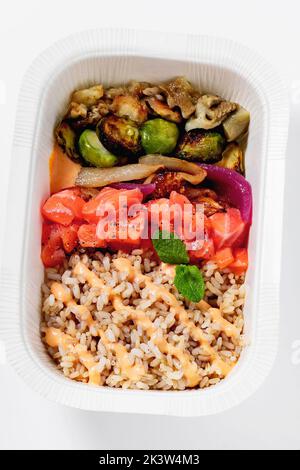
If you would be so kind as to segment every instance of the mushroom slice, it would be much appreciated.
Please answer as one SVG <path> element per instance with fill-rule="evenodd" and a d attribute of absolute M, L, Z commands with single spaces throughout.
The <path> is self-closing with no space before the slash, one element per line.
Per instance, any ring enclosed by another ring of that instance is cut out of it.
<path fill-rule="evenodd" d="M 83 89 L 78 90 L 73 93 L 71 97 L 71 101 L 72 101 L 79 104 L 83 104 L 87 106 L 88 107 L 95 105 L 103 96 L 104 92 L 103 86 L 101 85 L 96 85 L 89 88 Z"/>
<path fill-rule="evenodd" d="M 174 122 L 178 124 L 182 121 L 182 118 L 180 113 L 181 112 L 172 110 L 168 105 L 155 97 L 151 97 L 147 99 L 146 98 L 147 105 L 148 104 L 153 112 L 163 118 L 172 122 Z"/>
<path fill-rule="evenodd" d="M 81 118 L 84 119 L 87 117 L 88 110 L 86 105 L 84 104 L 80 104 L 72 101 L 69 106 L 69 108 L 66 115 L 66 118 L 75 119 Z"/>
<path fill-rule="evenodd" d="M 223 123 L 223 127 L 225 135 L 228 141 L 231 142 L 235 140 L 247 131 L 250 121 L 250 115 L 248 111 L 243 107 L 239 106 L 236 112 L 227 118 Z"/>
<path fill-rule="evenodd" d="M 131 81 L 128 86 L 128 93 L 133 96 L 135 96 L 141 98 L 143 95 L 145 89 L 149 88 L 150 84 L 146 82 Z"/>
<path fill-rule="evenodd" d="M 181 111 L 183 118 L 187 119 L 194 113 L 195 109 L 195 105 L 194 101 L 195 97 L 195 91 L 192 86 L 185 77 L 179 77 L 166 84 L 160 85 L 160 89 L 166 94 L 167 103 L 172 110 L 175 107 L 179 107 Z"/>
<path fill-rule="evenodd" d="M 126 96 L 116 96 L 111 106 L 112 111 L 119 117 L 127 117 L 131 120 L 139 124 L 141 124 L 147 120 L 148 114 L 147 108 L 145 104 L 136 97 L 128 95 Z"/>
<path fill-rule="evenodd" d="M 160 88 L 158 86 L 154 86 L 152 87 L 148 87 L 143 90 L 143 94 L 146 96 L 153 97 L 154 95 L 156 98 L 158 94 L 159 96 L 161 91 Z"/>
<path fill-rule="evenodd" d="M 72 119 L 72 127 L 76 129 L 81 129 L 87 127 L 95 127 L 101 118 L 105 116 L 109 113 L 109 106 L 105 101 L 101 99 L 98 103 L 87 110 L 86 114 L 81 116 L 67 115 L 67 119 L 68 118 Z M 83 104 L 78 106 L 84 106 Z"/>
<path fill-rule="evenodd" d="M 185 189 L 184 179 L 180 175 L 180 173 L 173 171 L 162 171 L 164 172 L 159 172 L 153 176 L 151 183 L 155 183 L 155 189 L 151 196 L 154 199 L 164 198 L 169 196 L 172 191 L 176 191 L 178 193 L 184 193 Z"/>
<path fill-rule="evenodd" d="M 238 105 L 232 102 L 226 101 L 219 97 L 214 95 L 202 95 L 198 100 L 196 107 L 196 117 L 188 120 L 185 127 L 186 131 L 189 131 L 196 128 L 208 130 L 214 128 L 218 126 L 232 113 L 236 110 Z"/>

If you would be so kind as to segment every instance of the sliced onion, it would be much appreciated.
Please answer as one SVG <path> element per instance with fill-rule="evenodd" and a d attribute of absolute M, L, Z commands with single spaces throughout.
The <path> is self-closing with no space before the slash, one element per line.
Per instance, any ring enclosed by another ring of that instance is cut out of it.
<path fill-rule="evenodd" d="M 139 161 L 141 164 L 156 165 L 161 165 L 170 170 L 177 171 L 181 171 L 188 174 L 193 175 L 202 176 L 202 182 L 206 176 L 206 172 L 204 168 L 201 168 L 198 164 L 173 157 L 169 157 L 157 154 L 152 155 L 147 155 L 140 158 Z M 200 168 L 202 169 L 199 171 Z"/>
<path fill-rule="evenodd" d="M 149 184 L 131 183 L 115 183 L 111 185 L 110 186 L 116 189 L 126 189 L 124 190 L 138 189 L 143 193 L 144 197 L 148 196 L 154 192 L 156 188 L 156 184 Z"/>
<path fill-rule="evenodd" d="M 240 210 L 243 221 L 247 224 L 251 225 L 252 221 L 252 191 L 250 183 L 240 174 L 232 170 L 214 165 L 204 164 L 199 164 L 207 173 L 207 179 L 213 183 L 218 193 L 229 203 Z"/>
<path fill-rule="evenodd" d="M 77 186 L 90 187 L 94 188 L 106 186 L 116 183 L 127 181 L 138 180 L 146 178 L 160 169 L 164 166 L 161 164 L 148 165 L 144 164 L 138 163 L 136 164 L 131 164 L 123 166 L 110 168 L 95 168 L 85 167 L 80 170 L 75 183 Z"/>

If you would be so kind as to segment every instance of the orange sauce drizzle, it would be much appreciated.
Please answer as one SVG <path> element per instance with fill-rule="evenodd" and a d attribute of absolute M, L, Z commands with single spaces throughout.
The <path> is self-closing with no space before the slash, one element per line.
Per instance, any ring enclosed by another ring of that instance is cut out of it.
<path fill-rule="evenodd" d="M 165 339 L 160 336 L 160 332 L 146 314 L 140 309 L 124 305 L 120 296 L 114 293 L 112 288 L 106 286 L 102 280 L 82 262 L 78 262 L 74 269 L 74 275 L 82 277 L 89 285 L 100 289 L 108 295 L 116 311 L 126 311 L 135 323 L 140 326 L 162 353 L 172 355 L 181 362 L 183 374 L 189 387 L 193 387 L 199 384 L 201 379 L 196 363 L 191 361 L 191 354 L 184 352 L 182 347 L 172 345 Z M 190 320 L 186 311 L 173 294 L 164 287 L 153 283 L 149 276 L 143 274 L 132 266 L 130 260 L 126 258 L 119 258 L 114 260 L 114 264 L 117 270 L 121 272 L 127 271 L 130 281 L 144 282 L 146 287 L 156 294 L 158 298 L 167 303 L 179 322 L 185 326 L 193 340 L 198 342 L 205 353 L 210 356 L 212 363 L 210 367 L 224 377 L 231 371 L 235 364 L 229 364 L 223 360 L 211 345 L 202 329 L 196 326 L 194 322 Z M 79 360 L 89 371 L 89 383 L 101 384 L 101 377 L 95 366 L 95 361 L 92 355 L 80 344 L 74 345 L 74 338 L 63 333 L 59 329 L 47 328 L 45 340 L 52 347 L 59 346 L 67 350 L 74 350 L 78 354 Z M 114 352 L 122 375 L 133 381 L 138 381 L 146 374 L 143 365 L 132 365 L 129 354 L 124 345 L 116 342 L 110 342 L 103 331 L 99 329 L 99 334 L 105 347 Z M 87 307 L 76 304 L 72 297 L 70 289 L 55 281 L 51 287 L 51 291 L 57 300 L 61 301 L 68 306 L 72 306 L 76 316 L 90 326 L 96 323 Z M 228 337 L 235 338 L 239 337 L 239 330 L 224 318 L 219 309 L 211 308 L 208 303 L 201 301 L 197 306 L 203 312 L 209 312 L 213 321 L 219 324 L 221 329 Z"/>

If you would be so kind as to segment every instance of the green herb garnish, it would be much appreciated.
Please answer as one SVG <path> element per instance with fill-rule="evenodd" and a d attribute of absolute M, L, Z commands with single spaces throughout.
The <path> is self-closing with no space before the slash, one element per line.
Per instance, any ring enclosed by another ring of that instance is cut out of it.
<path fill-rule="evenodd" d="M 174 281 L 176 287 L 180 294 L 181 294 L 187 299 L 191 301 L 196 303 L 203 299 L 205 291 L 205 284 L 201 272 L 197 266 L 193 265 L 177 265 L 176 268 L 176 275 Z"/>
<path fill-rule="evenodd" d="M 171 264 L 185 264 L 189 263 L 189 257 L 184 242 L 177 237 L 174 233 L 170 233 L 166 231 L 157 230 L 153 235 L 152 238 L 153 245 L 159 257 L 163 262 Z"/>

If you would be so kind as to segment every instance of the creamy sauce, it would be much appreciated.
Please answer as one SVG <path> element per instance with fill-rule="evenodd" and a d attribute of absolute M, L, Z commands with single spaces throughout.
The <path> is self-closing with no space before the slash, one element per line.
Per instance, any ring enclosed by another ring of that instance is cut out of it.
<path fill-rule="evenodd" d="M 170 306 L 170 310 L 175 313 L 177 318 L 188 330 L 190 335 L 194 341 L 198 341 L 205 352 L 211 356 L 212 360 L 212 367 L 222 375 L 225 376 L 230 372 L 234 365 L 231 365 L 221 359 L 219 355 L 209 343 L 204 332 L 189 319 L 186 311 L 179 303 L 175 296 L 166 289 L 153 283 L 149 277 L 139 272 L 138 273 L 127 258 L 119 258 L 114 261 L 116 268 L 120 271 L 124 271 L 128 272 L 129 280 L 144 281 L 146 286 L 156 293 L 156 295 L 164 301 Z M 225 329 L 231 333 L 231 337 L 240 335 L 237 329 L 232 328 L 233 325 L 222 317 L 219 311 L 218 318 L 214 311 L 213 316 L 218 319 L 218 322 L 223 330 Z M 195 380 L 194 375 L 190 376 L 186 369 L 184 374 L 188 382 Z M 218 309 L 209 309 L 213 311 Z"/>
<path fill-rule="evenodd" d="M 126 311 L 131 319 L 145 331 L 151 340 L 163 354 L 169 354 L 177 358 L 181 362 L 183 374 L 189 387 L 193 387 L 199 384 L 201 379 L 196 363 L 191 361 L 191 355 L 185 352 L 181 346 L 171 345 L 166 339 L 161 337 L 160 332 L 154 325 L 145 312 L 140 309 L 124 305 L 120 296 L 114 293 L 112 288 L 106 286 L 100 278 L 80 261 L 74 268 L 74 275 L 82 277 L 92 287 L 99 288 L 108 295 L 116 311 Z M 114 260 L 114 265 L 119 272 L 127 272 L 130 281 L 142 282 L 157 295 L 157 297 L 167 303 L 179 322 L 185 326 L 193 340 L 198 342 L 205 353 L 210 356 L 212 363 L 212 368 L 225 378 L 234 366 L 224 361 L 209 343 L 205 333 L 190 320 L 185 309 L 178 301 L 175 296 L 164 287 L 154 284 L 148 276 L 135 269 L 127 258 L 119 258 Z M 89 370 L 89 383 L 101 384 L 101 377 L 96 368 L 96 363 L 91 353 L 85 350 L 81 344 L 74 345 L 75 339 L 54 328 L 47 328 L 45 340 L 52 347 L 62 347 L 65 351 L 72 350 L 78 354 L 79 361 Z M 99 329 L 99 336 L 107 349 L 114 352 L 122 376 L 134 381 L 140 380 L 146 373 L 142 365 L 133 365 L 128 352 L 124 345 L 117 342 L 110 342 L 103 331 Z M 70 289 L 55 281 L 50 289 L 56 299 L 71 307 L 77 317 L 91 326 L 96 323 L 87 307 L 76 304 L 72 297 Z M 208 303 L 202 301 L 197 305 L 202 312 L 209 312 L 213 321 L 219 324 L 222 331 L 230 338 L 239 337 L 239 330 L 224 318 L 219 309 L 211 308 Z M 169 273 L 174 273 L 174 268 L 165 264 L 162 268 Z"/>
<path fill-rule="evenodd" d="M 50 188 L 51 194 L 61 191 L 63 189 L 71 187 L 75 185 L 75 181 L 81 168 L 81 166 L 70 159 L 62 150 L 58 145 L 55 145 L 52 153 L 49 160 L 50 182 Z"/>
<path fill-rule="evenodd" d="M 56 300 L 63 302 L 67 307 L 72 307 L 72 311 L 80 321 L 85 321 L 89 327 L 95 323 L 89 310 L 86 306 L 82 305 L 78 305 L 73 299 L 70 289 L 64 285 L 58 282 L 54 282 L 51 287 L 51 293 L 55 296 Z"/>
<path fill-rule="evenodd" d="M 131 380 L 135 381 L 139 381 L 146 373 L 144 367 L 139 365 L 132 365 L 131 360 L 130 362 L 129 354 L 124 345 L 117 343 L 111 343 L 106 336 L 104 332 L 100 330 L 101 339 L 106 348 L 114 352 L 116 356 L 120 370 L 122 376 L 126 377 Z"/>

